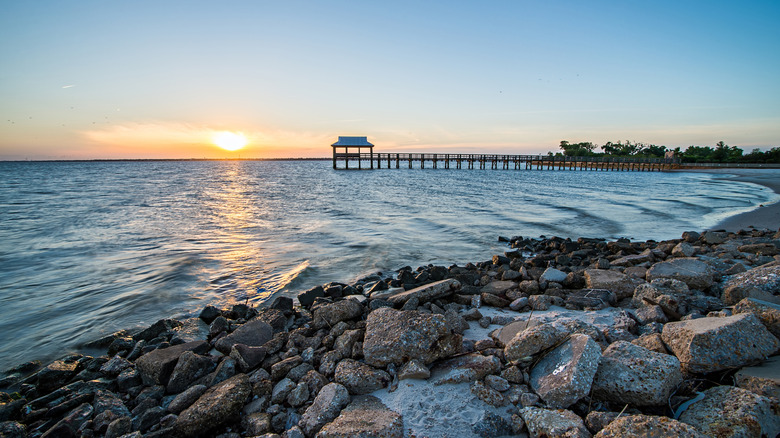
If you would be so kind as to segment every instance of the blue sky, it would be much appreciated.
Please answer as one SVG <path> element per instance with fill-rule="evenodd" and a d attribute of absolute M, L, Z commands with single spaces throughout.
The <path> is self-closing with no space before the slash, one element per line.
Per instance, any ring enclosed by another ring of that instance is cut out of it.
<path fill-rule="evenodd" d="M 780 146 L 780 26 L 780 2 L 572 2 L 459 2 L 163 1 L 106 2 L 6 1 L 0 21 L 0 159 L 47 158 L 175 158 L 240 156 L 275 157 L 326 156 L 337 135 L 367 135 L 380 151 L 436 151 L 539 153 L 557 149 L 560 140 L 603 142 L 629 140 L 670 146 L 713 145 L 719 140 L 747 149 Z M 211 136 L 218 131 L 242 132 L 250 142 L 244 150 L 228 153 L 211 144 Z"/>

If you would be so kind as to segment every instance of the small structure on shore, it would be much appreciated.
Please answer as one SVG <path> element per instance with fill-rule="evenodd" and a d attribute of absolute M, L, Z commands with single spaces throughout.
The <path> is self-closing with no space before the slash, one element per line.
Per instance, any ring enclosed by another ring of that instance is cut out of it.
<path fill-rule="evenodd" d="M 337 170 L 337 159 L 343 159 L 345 164 L 345 169 L 349 169 L 349 162 L 350 158 L 357 159 L 358 165 L 358 169 L 361 169 L 361 152 L 367 148 L 369 153 L 369 162 L 371 163 L 371 167 L 373 170 L 373 149 L 374 145 L 367 141 L 367 136 L 339 136 L 338 141 L 332 144 L 333 150 L 333 168 Z M 343 152 L 338 151 L 343 148 Z M 351 147 L 352 152 L 349 151 Z"/>

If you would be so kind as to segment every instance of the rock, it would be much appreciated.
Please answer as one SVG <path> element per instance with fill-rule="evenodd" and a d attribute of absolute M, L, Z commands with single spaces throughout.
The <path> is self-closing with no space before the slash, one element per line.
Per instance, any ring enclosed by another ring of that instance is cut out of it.
<path fill-rule="evenodd" d="M 484 305 L 499 308 L 509 307 L 510 301 L 499 296 L 488 293 L 482 293 L 481 298 Z"/>
<path fill-rule="evenodd" d="M 501 364 L 500 360 L 494 356 L 486 356 L 476 353 L 471 353 L 439 362 L 434 365 L 433 370 L 438 376 L 433 383 L 437 385 L 450 383 L 473 382 L 481 379 L 490 374 L 495 374 L 500 370 Z"/>
<path fill-rule="evenodd" d="M 585 278 L 587 288 L 592 289 L 605 289 L 613 292 L 618 300 L 633 296 L 635 287 L 644 282 L 640 279 L 634 278 L 614 270 L 594 269 L 586 269 L 583 274 Z"/>
<path fill-rule="evenodd" d="M 454 279 L 445 279 L 431 283 L 406 291 L 401 291 L 383 298 L 395 305 L 400 305 L 406 302 L 412 298 L 416 298 L 419 303 L 424 303 L 432 300 L 450 295 L 460 289 L 461 285 L 460 282 Z"/>
<path fill-rule="evenodd" d="M 680 416 L 680 421 L 693 426 L 705 435 L 721 437 L 757 437 L 764 436 L 775 437 L 780 431 L 780 418 L 773 411 L 769 399 L 740 388 L 725 386 L 717 386 L 704 391 L 705 398 L 690 405 Z"/>
<path fill-rule="evenodd" d="M 249 346 L 261 346 L 273 338 L 273 329 L 271 325 L 264 321 L 257 319 L 253 319 L 240 326 L 231 333 L 217 341 L 215 347 L 218 351 L 228 356 L 234 344 L 243 344 Z"/>
<path fill-rule="evenodd" d="M 288 394 L 287 398 L 287 402 L 290 406 L 294 407 L 298 407 L 304 404 L 308 399 L 310 394 L 307 382 L 299 382 L 295 388 Z"/>
<path fill-rule="evenodd" d="M 746 272 L 739 274 L 733 276 L 723 283 L 723 289 L 722 300 L 727 305 L 733 305 L 745 298 L 753 298 L 780 304 L 780 284 L 780 264 L 776 263 L 768 266 L 763 266 L 751 269 Z"/>
<path fill-rule="evenodd" d="M 530 357 L 544 350 L 554 346 L 565 339 L 568 334 L 551 323 L 547 323 L 529 328 L 518 333 L 507 343 L 504 349 L 504 355 L 507 361 L 513 362 Z"/>
<path fill-rule="evenodd" d="M 614 402 L 630 404 L 634 406 L 661 406 L 667 404 L 671 394 L 683 380 L 680 364 L 676 357 L 652 351 L 625 341 L 619 341 L 610 345 L 603 353 L 599 367 L 593 382 L 593 396 Z"/>
<path fill-rule="evenodd" d="M 631 343 L 655 352 L 663 354 L 671 354 L 666 347 L 663 342 L 662 337 L 660 333 L 651 333 L 643 335 L 638 338 L 631 341 Z"/>
<path fill-rule="evenodd" d="M 473 382 L 470 388 L 471 393 L 485 403 L 496 408 L 505 406 L 508 404 L 508 400 L 498 391 L 484 384 L 483 382 L 477 381 L 478 382 Z"/>
<path fill-rule="evenodd" d="M 271 398 L 271 403 L 276 404 L 280 404 L 285 401 L 285 400 L 292 390 L 297 386 L 295 382 L 288 378 L 283 378 L 274 386 L 272 391 Z"/>
<path fill-rule="evenodd" d="M 678 322 L 670 322 L 665 325 L 662 334 L 663 341 L 681 362 L 683 370 L 692 373 L 709 373 L 735 367 L 739 367 L 757 360 L 761 360 L 777 351 L 780 343 L 752 314 L 741 314 L 728 317 L 710 317 Z"/>
<path fill-rule="evenodd" d="M 147 432 L 152 426 L 157 425 L 165 414 L 165 409 L 160 406 L 154 406 L 144 411 L 144 412 L 133 419 L 133 429 L 143 432 Z"/>
<path fill-rule="evenodd" d="M 122 371 L 132 366 L 132 363 L 126 359 L 118 355 L 116 355 L 109 360 L 104 364 L 100 367 L 100 372 L 110 377 L 115 377 L 119 375 Z"/>
<path fill-rule="evenodd" d="M 707 438 L 695 428 L 689 425 L 667 417 L 644 415 L 629 415 L 618 418 L 607 425 L 596 434 L 594 438 L 612 438 L 635 437 L 658 438 L 676 437 L 679 438 Z"/>
<path fill-rule="evenodd" d="M 644 325 L 655 322 L 662 323 L 662 324 L 668 322 L 668 319 L 661 306 L 657 305 L 645 305 L 647 306 L 641 307 L 634 312 L 634 316 L 639 324 Z"/>
<path fill-rule="evenodd" d="M 778 247 L 773 244 L 769 243 L 757 243 L 751 244 L 742 245 L 737 248 L 739 252 L 755 254 L 769 256 L 773 256 L 778 254 Z"/>
<path fill-rule="evenodd" d="M 529 298 L 529 306 L 534 310 L 541 310 L 539 311 L 548 310 L 552 305 L 562 306 L 564 303 L 562 298 L 556 296 L 546 295 L 534 295 Z"/>
<path fill-rule="evenodd" d="M 344 407 L 350 402 L 350 397 L 348 391 L 343 385 L 336 383 L 329 383 L 319 391 L 313 402 L 305 411 L 298 424 L 306 436 L 313 436 L 326 424 L 330 422 L 336 418 Z"/>
<path fill-rule="evenodd" d="M 721 231 L 705 231 L 701 237 L 703 241 L 709 245 L 715 245 L 720 244 L 725 242 L 728 237 L 728 233 Z"/>
<path fill-rule="evenodd" d="M 558 408 L 567 408 L 590 392 L 591 384 L 598 368 L 601 355 L 601 349 L 588 335 L 574 334 L 568 340 L 545 356 L 532 370 L 530 376 L 530 383 L 535 392 L 546 402 L 549 407 Z"/>
<path fill-rule="evenodd" d="M 267 349 L 264 347 L 254 347 L 241 344 L 234 344 L 231 349 L 229 356 L 234 360 L 242 372 L 248 372 L 260 365 L 267 355 Z"/>
<path fill-rule="evenodd" d="M 745 298 L 736 304 L 733 310 L 734 314 L 749 313 L 754 314 L 765 327 L 776 337 L 780 338 L 780 305 L 752 298 Z"/>
<path fill-rule="evenodd" d="M 15 421 L 5 421 L 0 423 L 0 436 L 7 438 L 27 438 L 27 428 L 22 424 Z"/>
<path fill-rule="evenodd" d="M 520 414 L 525 422 L 531 438 L 555 437 L 576 438 L 589 438 L 592 436 L 585 426 L 581 418 L 571 411 L 562 409 L 556 410 L 547 409 L 532 407 L 526 407 L 519 410 Z"/>
<path fill-rule="evenodd" d="M 519 311 L 526 307 L 529 303 L 529 299 L 526 297 L 521 297 L 516 299 L 509 304 L 510 309 L 514 310 L 515 311 Z"/>
<path fill-rule="evenodd" d="M 678 280 L 684 282 L 692 289 L 707 290 L 712 286 L 714 281 L 712 268 L 706 263 L 696 258 L 678 258 L 667 261 L 656 263 L 649 269 L 645 277 L 649 281 L 662 278 L 669 278 Z"/>
<path fill-rule="evenodd" d="M 417 359 L 426 364 L 438 359 L 450 356 L 459 351 L 462 340 L 461 335 L 455 334 L 448 328 L 445 317 L 441 315 L 428 314 L 417 311 L 398 311 L 391 308 L 381 308 L 369 313 L 366 323 L 366 331 L 363 346 L 363 353 L 367 364 L 378 367 L 383 367 L 390 363 L 400 365 L 412 359 Z"/>
<path fill-rule="evenodd" d="M 482 416 L 472 427 L 473 432 L 483 438 L 490 438 L 498 436 L 513 435 L 513 430 L 511 422 L 498 415 L 486 411 Z"/>
<path fill-rule="evenodd" d="M 168 412 L 178 415 L 203 395 L 208 388 L 204 385 L 195 385 L 188 388 L 176 396 L 167 407 Z"/>
<path fill-rule="evenodd" d="M 178 433 L 188 436 L 193 435 L 203 435 L 229 421 L 238 414 L 252 391 L 248 376 L 244 374 L 238 374 L 209 389 L 196 401 L 179 415 L 174 426 Z"/>
<path fill-rule="evenodd" d="M 610 262 L 611 266 L 618 266 L 627 267 L 644 263 L 651 263 L 655 261 L 655 257 L 650 249 L 646 249 L 646 250 L 639 254 L 630 255 L 619 258 Z"/>
<path fill-rule="evenodd" d="M 93 412 L 93 407 L 88 403 L 83 403 L 71 411 L 61 420 L 55 424 L 40 437 L 43 438 L 52 438 L 66 436 L 76 436 L 77 431 L 86 423 L 91 419 Z"/>
<path fill-rule="evenodd" d="M 217 317 L 221 316 L 221 311 L 217 308 L 213 306 L 209 305 L 209 306 L 204 307 L 200 314 L 199 313 L 199 318 L 207 324 L 211 324 Z"/>
<path fill-rule="evenodd" d="M 398 380 L 411 379 L 428 379 L 431 374 L 429 369 L 423 363 L 415 359 L 413 359 L 408 362 L 404 364 L 401 368 L 398 373 Z"/>
<path fill-rule="evenodd" d="M 208 342 L 202 341 L 189 342 L 161 349 L 157 349 L 145 354 L 136 360 L 135 365 L 145 385 L 167 385 L 170 376 L 180 356 L 187 351 L 192 351 L 198 353 L 206 353 L 209 349 Z"/>
<path fill-rule="evenodd" d="M 297 298 L 301 306 L 308 308 L 313 304 L 316 298 L 325 297 L 325 292 L 323 286 L 317 286 L 313 288 L 302 293 L 298 294 Z"/>
<path fill-rule="evenodd" d="M 236 361 L 229 357 L 224 357 L 218 365 L 214 372 L 205 377 L 205 383 L 209 386 L 213 386 L 218 384 L 237 374 L 236 371 Z"/>
<path fill-rule="evenodd" d="M 750 391 L 756 394 L 764 396 L 773 399 L 775 403 L 780 400 L 780 356 L 773 356 L 759 365 L 743 368 L 734 375 L 736 386 Z"/>
<path fill-rule="evenodd" d="M 692 257 L 695 255 L 695 251 L 694 247 L 687 242 L 684 241 L 677 244 L 672 250 L 672 255 L 675 257 Z"/>
<path fill-rule="evenodd" d="M 176 394 L 181 392 L 188 388 L 193 382 L 214 370 L 216 366 L 212 360 L 208 357 L 199 355 L 191 351 L 184 351 L 180 356 L 170 376 L 167 386 L 167 393 Z"/>
<path fill-rule="evenodd" d="M 552 267 L 548 267 L 542 274 L 539 281 L 553 282 L 562 284 L 567 279 L 567 273 L 561 271 Z"/>
<path fill-rule="evenodd" d="M 578 290 L 573 290 L 566 295 L 565 304 L 567 308 L 580 309 L 590 309 L 597 310 L 612 306 L 616 304 L 617 299 L 616 295 L 612 291 L 605 289 L 582 289 Z"/>
<path fill-rule="evenodd" d="M 316 436 L 320 438 L 347 438 L 356 437 L 360 438 L 367 437 L 400 438 L 404 436 L 402 415 L 390 410 L 378 399 L 372 396 L 361 396 L 355 398 L 341 413 L 336 419 L 324 426 Z"/>
<path fill-rule="evenodd" d="M 485 384 L 496 391 L 503 392 L 507 391 L 510 387 L 509 382 L 502 377 L 495 375 L 486 375 L 485 378 Z"/>
<path fill-rule="evenodd" d="M 618 412 L 604 411 L 590 411 L 587 415 L 585 419 L 585 423 L 587 427 L 591 432 L 596 433 L 600 431 L 610 423 L 620 416 L 622 414 Z"/>
<path fill-rule="evenodd" d="M 389 374 L 384 371 L 375 369 L 370 366 L 352 359 L 344 359 L 338 363 L 335 373 L 334 380 L 346 387 L 350 394 L 357 395 L 367 394 L 383 388 L 391 381 Z"/>
<path fill-rule="evenodd" d="M 241 421 L 241 424 L 244 430 L 251 436 L 260 436 L 269 432 L 272 430 L 272 415 L 265 412 L 257 412 L 244 416 Z"/>
<path fill-rule="evenodd" d="M 182 325 L 182 323 L 176 320 L 170 319 L 161 319 L 156 322 L 147 328 L 132 336 L 134 341 L 144 340 L 145 341 L 149 341 L 159 336 L 164 333 Z"/>
<path fill-rule="evenodd" d="M 200 318 L 189 318 L 182 321 L 182 325 L 173 329 L 172 331 L 173 335 L 171 339 L 172 344 L 192 342 L 202 340 L 207 338 L 209 334 L 209 325 Z"/>
<path fill-rule="evenodd" d="M 276 363 L 271 367 L 271 376 L 272 380 L 276 381 L 284 377 L 294 368 L 300 365 L 303 361 L 302 357 L 298 356 L 293 356 Z"/>
<path fill-rule="evenodd" d="M 97 430 L 105 430 L 111 422 L 120 417 L 130 417 L 131 413 L 119 397 L 115 394 L 109 391 L 101 390 L 95 391 L 92 407 L 93 405 L 94 427 Z"/>
<path fill-rule="evenodd" d="M 74 361 L 72 362 L 68 362 L 61 360 L 57 360 L 46 366 L 37 373 L 37 378 L 38 390 L 42 393 L 48 393 L 65 385 L 77 372 L 78 363 Z"/>
<path fill-rule="evenodd" d="M 339 322 L 349 320 L 360 317 L 363 313 L 363 307 L 358 301 L 351 299 L 345 299 L 333 303 L 318 307 L 314 310 L 312 326 L 317 329 L 328 327 L 332 327 Z"/>

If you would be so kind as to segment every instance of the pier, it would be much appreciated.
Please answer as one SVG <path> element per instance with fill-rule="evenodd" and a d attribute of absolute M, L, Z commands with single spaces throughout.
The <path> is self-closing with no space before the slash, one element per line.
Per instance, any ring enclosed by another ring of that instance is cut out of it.
<path fill-rule="evenodd" d="M 399 168 L 468 169 L 518 170 L 522 169 L 553 170 L 627 171 L 665 171 L 679 168 L 679 160 L 666 158 L 610 157 L 590 157 L 530 155 L 474 154 L 422 153 L 398 153 L 352 152 L 337 153 L 334 147 L 333 162 L 333 169 L 366 169 Z"/>

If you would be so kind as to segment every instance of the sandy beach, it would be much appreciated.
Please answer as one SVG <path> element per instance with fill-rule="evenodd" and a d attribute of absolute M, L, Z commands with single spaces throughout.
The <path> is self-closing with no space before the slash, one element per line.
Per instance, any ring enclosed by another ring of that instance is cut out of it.
<path fill-rule="evenodd" d="M 775 202 L 741 214 L 728 218 L 711 229 L 719 230 L 736 231 L 751 228 L 777 230 L 780 226 L 780 202 Z M 780 169 L 758 169 L 730 168 L 728 169 L 684 170 L 688 172 L 700 172 L 714 174 L 722 174 L 724 179 L 758 184 L 769 188 L 780 195 Z"/>

